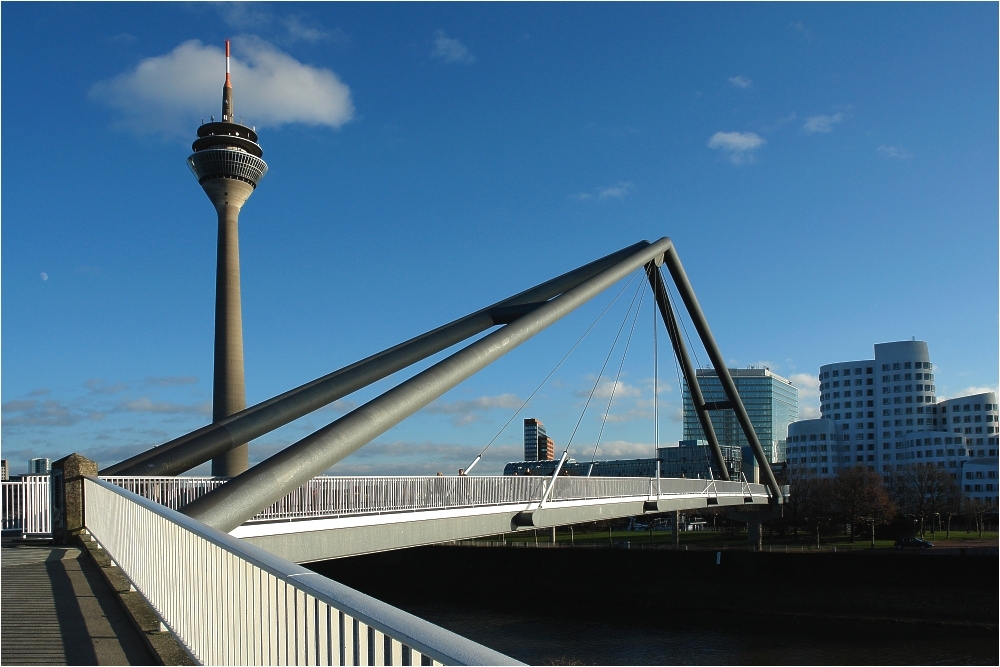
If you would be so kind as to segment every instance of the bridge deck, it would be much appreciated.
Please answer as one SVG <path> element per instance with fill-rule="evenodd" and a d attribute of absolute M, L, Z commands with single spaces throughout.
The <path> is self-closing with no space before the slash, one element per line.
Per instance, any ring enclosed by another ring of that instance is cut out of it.
<path fill-rule="evenodd" d="M 696 479 L 670 478 L 560 477 L 555 480 L 540 476 L 323 477 L 311 480 L 230 533 L 285 559 L 300 563 L 512 532 L 663 512 L 721 507 L 769 506 L 771 499 L 764 485 Z M 162 477 L 107 477 L 103 479 L 176 509 L 226 482 L 226 478 Z"/>
<path fill-rule="evenodd" d="M 10 665 L 134 665 L 154 664 L 154 660 L 93 562 L 76 547 L 56 547 L 39 543 L 32 545 L 21 544 L 5 539 L 2 544 L 0 566 L 2 573 L 2 644 L 0 648 L 0 663 Z"/>

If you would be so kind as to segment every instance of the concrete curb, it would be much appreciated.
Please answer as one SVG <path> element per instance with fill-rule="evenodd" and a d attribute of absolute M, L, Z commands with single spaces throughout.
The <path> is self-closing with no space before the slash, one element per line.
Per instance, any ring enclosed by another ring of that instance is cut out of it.
<path fill-rule="evenodd" d="M 100 549 L 89 535 L 77 535 L 77 542 L 81 549 L 87 553 L 98 566 L 105 580 L 114 592 L 129 619 L 142 638 L 148 649 L 160 665 L 193 665 L 197 664 L 171 632 L 162 630 L 159 617 L 141 594 L 131 589 L 130 582 L 104 551 Z"/>

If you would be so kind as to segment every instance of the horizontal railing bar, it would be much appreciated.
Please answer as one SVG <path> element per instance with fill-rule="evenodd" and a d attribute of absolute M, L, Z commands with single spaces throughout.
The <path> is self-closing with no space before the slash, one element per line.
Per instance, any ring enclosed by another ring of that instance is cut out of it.
<path fill-rule="evenodd" d="M 316 477 L 256 515 L 248 524 L 283 522 L 302 519 L 391 514 L 444 509 L 531 504 L 539 499 L 546 480 L 539 476 L 321 476 Z M 551 500 L 557 502 L 635 497 L 666 498 L 685 495 L 744 496 L 748 490 L 742 483 L 680 478 L 661 478 L 659 494 L 650 478 L 570 477 L 558 477 Z M 228 481 L 222 477 L 176 477 L 106 476 L 103 479 L 174 509 L 178 508 Z M 768 497 L 762 485 L 754 485 L 758 497 Z"/>

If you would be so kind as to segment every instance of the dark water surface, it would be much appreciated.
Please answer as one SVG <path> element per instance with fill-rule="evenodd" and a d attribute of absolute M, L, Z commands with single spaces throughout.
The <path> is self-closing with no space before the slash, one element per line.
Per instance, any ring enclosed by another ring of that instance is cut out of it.
<path fill-rule="evenodd" d="M 395 600 L 395 604 L 412 613 L 529 664 L 596 665 L 860 665 L 873 664 L 896 665 L 997 665 L 1000 654 L 995 631 L 886 623 L 875 624 L 834 620 L 774 618 L 772 623 L 757 621 L 743 628 L 738 619 L 699 623 L 697 617 L 679 624 L 646 616 L 632 619 L 626 617 L 594 619 L 585 614 L 544 613 L 548 596 L 540 593 L 524 595 L 525 612 L 513 613 L 450 604 Z"/>

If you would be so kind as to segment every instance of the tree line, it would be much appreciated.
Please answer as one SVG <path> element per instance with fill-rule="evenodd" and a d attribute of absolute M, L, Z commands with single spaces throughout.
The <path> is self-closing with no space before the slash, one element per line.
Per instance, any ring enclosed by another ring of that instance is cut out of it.
<path fill-rule="evenodd" d="M 800 529 L 814 537 L 819 545 L 820 534 L 841 528 L 849 533 L 852 542 L 866 532 L 874 546 L 876 527 L 901 522 L 912 522 L 917 535 L 924 537 L 929 527 L 932 532 L 943 529 L 950 538 L 952 518 L 964 517 L 967 530 L 983 533 L 985 526 L 986 514 L 993 510 L 977 499 L 963 499 L 958 481 L 947 470 L 931 466 L 914 466 L 893 474 L 886 478 L 862 465 L 841 471 L 834 478 L 822 478 L 800 471 L 789 470 L 784 477 L 791 490 L 786 502 L 783 523 L 789 523 L 797 540 Z"/>

